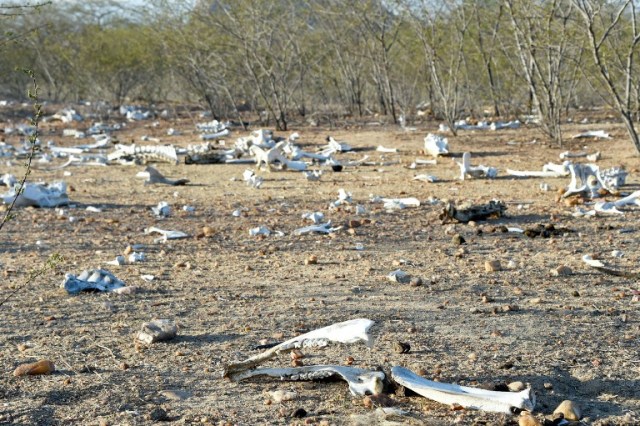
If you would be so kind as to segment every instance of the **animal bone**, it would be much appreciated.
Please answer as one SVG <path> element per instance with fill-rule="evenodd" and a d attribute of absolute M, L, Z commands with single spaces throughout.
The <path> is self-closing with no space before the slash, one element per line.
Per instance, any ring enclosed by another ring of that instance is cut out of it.
<path fill-rule="evenodd" d="M 248 187 L 249 186 L 258 189 L 260 188 L 264 181 L 261 177 L 257 176 L 253 170 L 247 169 L 243 172 L 243 179 L 246 183 Z"/>
<path fill-rule="evenodd" d="M 315 170 L 313 171 L 303 171 L 303 174 L 307 181 L 319 181 L 322 174 L 322 170 Z"/>
<path fill-rule="evenodd" d="M 333 365 L 317 365 L 292 368 L 266 368 L 250 370 L 238 373 L 230 378 L 234 381 L 239 381 L 258 376 L 267 376 L 287 380 L 297 381 L 302 380 L 319 380 L 328 378 L 334 376 L 338 376 L 344 380 L 347 381 L 351 394 L 355 396 L 376 395 L 381 393 L 383 389 L 383 382 L 385 378 L 385 373 L 378 371 L 370 371 L 352 367 Z"/>
<path fill-rule="evenodd" d="M 566 161 L 558 166 L 558 164 L 550 163 L 545 164 L 542 171 L 515 171 L 507 168 L 507 174 L 514 176 L 525 177 L 550 177 L 548 178 L 568 176 L 570 173 L 568 166 L 572 163 Z"/>
<path fill-rule="evenodd" d="M 364 341 L 368 348 L 372 348 L 374 341 L 373 337 L 369 333 L 370 328 L 374 325 L 374 322 L 368 319 L 360 318 L 337 323 L 318 329 L 306 333 L 288 340 L 273 347 L 262 353 L 249 358 L 243 361 L 233 363 L 226 365 L 223 372 L 223 376 L 232 379 L 239 373 L 257 366 L 274 357 L 282 353 L 305 347 L 325 347 L 331 342 L 349 344 Z"/>
<path fill-rule="evenodd" d="M 424 139 L 424 146 L 425 152 L 435 157 L 441 155 L 445 156 L 449 154 L 449 149 L 448 142 L 447 138 L 429 133 Z"/>
<path fill-rule="evenodd" d="M 317 232 L 327 234 L 331 233 L 337 230 L 341 229 L 341 227 L 331 227 L 331 220 L 323 224 L 312 225 L 294 230 L 294 235 L 300 235 Z"/>
<path fill-rule="evenodd" d="M 311 212 L 302 214 L 303 219 L 311 220 L 314 224 L 318 224 L 322 222 L 324 219 L 324 214 L 321 212 L 314 212 L 312 214 Z"/>
<path fill-rule="evenodd" d="M 190 236 L 185 233 L 180 231 L 170 230 L 165 230 L 155 227 L 145 228 L 144 233 L 149 234 L 157 233 L 162 235 L 162 237 L 157 238 L 153 241 L 156 243 L 161 242 L 165 242 L 168 240 L 188 238 Z"/>
<path fill-rule="evenodd" d="M 159 217 L 167 217 L 170 215 L 171 209 L 168 203 L 164 201 L 162 201 L 155 207 L 151 208 L 154 214 Z"/>
<path fill-rule="evenodd" d="M 144 163 L 151 161 L 162 161 L 177 164 L 178 160 L 177 153 L 175 147 L 170 145 L 168 146 L 159 145 L 153 146 L 139 146 L 134 144 L 128 145 L 118 144 L 115 151 L 107 155 L 108 161 L 117 161 L 127 163 L 127 162 Z"/>
<path fill-rule="evenodd" d="M 15 207 L 25 207 L 29 206 L 42 207 L 56 207 L 69 204 L 69 199 L 66 192 L 67 188 L 66 183 L 62 182 L 55 182 L 51 184 L 37 183 L 32 183 L 28 182 L 24 184 L 21 192 L 17 194 L 18 185 L 16 185 L 6 193 L 0 196 L 5 204 L 11 204 L 17 196 Z"/>
<path fill-rule="evenodd" d="M 559 155 L 560 160 L 565 160 L 571 158 L 578 158 L 585 157 L 594 159 L 592 160 L 588 160 L 594 162 L 600 159 L 600 153 L 599 151 L 592 154 L 587 154 L 589 153 L 583 152 L 572 153 L 569 151 L 565 151 Z"/>
<path fill-rule="evenodd" d="M 189 181 L 189 179 L 181 178 L 183 179 L 169 179 L 163 176 L 158 170 L 151 166 L 147 166 L 143 172 L 148 176 L 144 183 L 145 185 L 156 184 L 163 184 L 175 186 L 179 186 L 186 185 Z"/>
<path fill-rule="evenodd" d="M 582 258 L 583 262 L 592 267 L 602 272 L 607 274 L 629 278 L 636 279 L 640 278 L 640 272 L 627 271 L 618 269 L 612 268 L 602 262 L 598 260 L 593 259 L 591 255 L 584 255 Z"/>
<path fill-rule="evenodd" d="M 136 339 L 141 342 L 148 345 L 157 342 L 170 340 L 176 337 L 178 329 L 176 325 L 173 321 L 166 319 L 156 319 L 142 325 L 141 330 L 137 335 Z"/>
<path fill-rule="evenodd" d="M 251 228 L 249 232 L 250 236 L 264 235 L 268 236 L 272 233 L 271 232 L 268 228 L 264 226 L 259 226 L 261 227 Z"/>
<path fill-rule="evenodd" d="M 111 273 L 105 270 L 98 269 L 96 270 L 86 270 L 76 277 L 75 275 L 67 273 L 61 286 L 63 288 L 70 294 L 76 294 L 82 291 L 88 291 L 92 290 L 109 292 L 125 286 L 125 284 Z"/>
<path fill-rule="evenodd" d="M 229 129 L 223 129 L 223 130 L 213 133 L 202 134 L 200 135 L 200 139 L 205 140 L 218 140 L 230 135 L 230 133 L 231 133 Z"/>
<path fill-rule="evenodd" d="M 472 166 L 470 162 L 471 155 L 469 152 L 465 152 L 462 158 L 462 162 L 457 162 L 460 168 L 461 174 L 459 179 L 464 180 L 467 175 L 475 178 L 486 177 L 490 178 L 494 178 L 498 175 L 497 169 L 492 167 L 488 167 L 483 165 L 476 166 Z"/>
<path fill-rule="evenodd" d="M 421 204 L 419 200 L 415 197 L 401 198 L 384 198 L 376 196 L 370 196 L 370 201 L 373 203 L 379 203 L 381 202 L 387 204 L 396 204 L 403 207 L 400 208 L 409 207 L 419 207 Z"/>
<path fill-rule="evenodd" d="M 595 212 L 605 214 L 617 214 L 624 215 L 624 212 L 618 210 L 616 205 L 612 202 L 599 202 L 595 203 L 594 208 Z"/>
<path fill-rule="evenodd" d="M 253 145 L 249 148 L 249 152 L 255 157 L 256 165 L 256 169 L 260 169 L 263 163 L 269 172 L 274 169 L 274 165 L 278 163 L 282 166 L 286 164 L 287 161 L 283 154 L 275 147 L 270 149 L 266 151 L 257 145 Z"/>
<path fill-rule="evenodd" d="M 535 404 L 535 395 L 530 387 L 520 392 L 500 392 L 468 387 L 445 383 L 431 381 L 417 375 L 405 368 L 397 366 L 392 368 L 392 377 L 394 381 L 424 397 L 448 405 L 457 404 L 465 408 L 510 414 L 514 414 L 519 410 L 533 411 Z"/>
<path fill-rule="evenodd" d="M 602 130 L 599 130 L 595 131 L 589 131 L 578 134 L 572 136 L 572 139 L 587 138 L 611 139 L 610 135 L 604 131 Z"/>
<path fill-rule="evenodd" d="M 437 182 L 438 178 L 434 176 L 425 174 L 419 174 L 421 175 L 417 175 L 411 180 L 417 180 L 425 182 L 432 183 Z"/>
<path fill-rule="evenodd" d="M 394 148 L 388 148 L 381 145 L 379 145 L 376 149 L 377 152 L 390 153 L 397 153 L 398 151 L 398 149 Z"/>
<path fill-rule="evenodd" d="M 496 216 L 498 217 L 502 216 L 507 208 L 504 203 L 492 199 L 488 204 L 470 207 L 462 210 L 458 210 L 453 203 L 449 202 L 445 204 L 443 211 L 440 215 L 440 219 L 445 223 L 450 219 L 454 219 L 459 222 L 466 223 L 470 221 L 484 220 L 492 216 Z"/>

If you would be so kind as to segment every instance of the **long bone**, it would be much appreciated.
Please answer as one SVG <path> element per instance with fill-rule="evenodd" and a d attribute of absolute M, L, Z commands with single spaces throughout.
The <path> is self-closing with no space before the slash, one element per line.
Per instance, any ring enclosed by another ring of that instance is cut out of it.
<path fill-rule="evenodd" d="M 532 411 L 535 406 L 535 395 L 529 387 L 521 392 L 500 392 L 468 387 L 452 384 L 436 382 L 422 378 L 405 368 L 396 366 L 392 368 L 392 380 L 426 398 L 445 404 L 458 404 L 465 408 L 510 414 L 514 414 L 517 410 L 513 409 Z"/>
<path fill-rule="evenodd" d="M 363 341 L 370 349 L 373 345 L 375 339 L 368 333 L 369 329 L 374 325 L 374 321 L 368 319 L 360 318 L 333 324 L 326 327 L 314 330 L 286 341 L 277 345 L 262 353 L 249 358 L 243 361 L 232 363 L 225 366 L 222 376 L 231 378 L 238 373 L 255 367 L 276 356 L 281 353 L 286 353 L 298 348 L 307 347 L 325 347 L 331 342 L 347 344 Z"/>
<path fill-rule="evenodd" d="M 189 179 L 184 178 L 178 179 L 171 179 L 167 178 L 161 174 L 158 170 L 151 166 L 147 166 L 144 171 L 140 174 L 141 176 L 144 174 L 146 178 L 144 185 L 157 184 L 164 184 L 174 186 L 178 186 L 185 185 L 189 183 Z"/>
<path fill-rule="evenodd" d="M 602 272 L 607 274 L 629 278 L 636 279 L 640 277 L 640 272 L 634 271 L 630 271 L 618 269 L 613 268 L 605 264 L 599 260 L 594 259 L 589 255 L 584 255 L 582 258 L 583 262 L 592 267 Z"/>
<path fill-rule="evenodd" d="M 234 381 L 239 381 L 258 376 L 265 376 L 294 381 L 305 380 L 319 380 L 328 378 L 334 376 L 338 376 L 347 382 L 351 393 L 356 396 L 372 395 L 376 395 L 382 392 L 384 384 L 385 374 L 379 371 L 371 371 L 350 367 L 334 365 L 317 365 L 313 366 L 306 366 L 294 368 L 264 368 L 244 371 L 229 377 Z"/>

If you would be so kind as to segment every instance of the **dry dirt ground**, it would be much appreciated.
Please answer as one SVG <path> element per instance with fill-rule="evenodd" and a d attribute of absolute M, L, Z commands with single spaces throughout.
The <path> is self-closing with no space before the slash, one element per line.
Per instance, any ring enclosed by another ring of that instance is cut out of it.
<path fill-rule="evenodd" d="M 518 179 L 505 176 L 505 169 L 538 170 L 565 149 L 602 151 L 601 168 L 623 164 L 630 172 L 624 192 L 640 188 L 640 163 L 620 125 L 606 121 L 596 124 L 565 126 L 566 135 L 593 128 L 610 131 L 614 140 L 579 140 L 560 149 L 540 143 L 525 144 L 540 136 L 536 129 L 462 133 L 448 139 L 455 158 L 470 150 L 473 163 L 498 167 L 499 178 L 458 181 L 459 170 L 451 158 L 440 158 L 436 166 L 406 167 L 417 157 L 422 158 L 423 136 L 437 128 L 437 122 L 422 126 L 415 132 L 368 126 L 337 131 L 299 127 L 303 149 L 315 151 L 329 134 L 358 148 L 358 152 L 337 156 L 342 162 L 367 156 L 380 165 L 349 167 L 339 174 L 326 170 L 319 182 L 309 182 L 296 172 L 258 172 L 266 180 L 260 190 L 247 187 L 242 180 L 244 165 L 155 165 L 168 178 L 187 177 L 192 182 L 185 187 L 145 186 L 135 175 L 145 166 L 73 167 L 50 172 L 35 164 L 31 180 L 66 180 L 72 205 L 60 217 L 54 209 L 19 209 L 2 231 L 0 301 L 25 282 L 30 271 L 43 267 L 51 253 L 61 253 L 65 262 L 18 291 L 0 310 L 0 424 L 39 425 L 150 425 L 153 410 L 162 407 L 173 424 L 383 424 L 361 399 L 350 395 L 345 382 L 282 382 L 268 378 L 235 383 L 220 379 L 222 364 L 254 355 L 256 344 L 285 340 L 312 329 L 361 316 L 375 321 L 376 346 L 370 351 L 360 344 L 305 351 L 304 364 L 341 364 L 353 356 L 353 365 L 362 368 L 406 366 L 428 378 L 472 386 L 520 381 L 531 384 L 537 395 L 536 414 L 549 417 L 561 400 L 570 399 L 582 406 L 585 424 L 610 425 L 640 424 L 640 318 L 637 280 L 606 275 L 582 265 L 581 256 L 592 252 L 607 259 L 614 248 L 625 253 L 616 266 L 636 269 L 640 257 L 638 208 L 632 208 L 623 216 L 573 218 L 573 208 L 555 200 L 558 192 L 570 179 Z M 145 262 L 107 269 L 142 292 L 130 296 L 96 293 L 69 296 L 60 287 L 64 274 L 102 267 L 131 244 L 144 244 Z M 420 397 L 393 395 L 406 416 L 386 419 L 399 424 L 517 425 L 518 417 L 452 409 Z M 480 204 L 496 198 L 508 204 L 507 217 L 470 224 L 443 225 L 438 217 L 443 205 L 428 203 L 430 198 Z M 150 127 L 150 122 L 137 123 L 116 134 L 125 143 L 144 134 L 181 146 L 199 142 L 191 120 Z M 133 338 L 142 323 L 155 318 L 168 318 L 180 325 L 177 339 L 145 348 L 135 347 Z M 346 225 L 350 219 L 372 219 L 370 224 L 329 235 L 293 235 L 294 229 L 305 225 L 302 213 L 321 210 L 335 225 Z M 500 224 L 524 228 L 550 223 L 573 232 L 547 239 L 491 231 Z M 47 358 L 56 364 L 55 374 L 16 378 L 11 374 L 18 364 Z M 391 212 L 369 201 L 371 195 L 419 198 L 422 206 Z M 143 230 L 150 226 L 185 231 L 195 237 L 156 245 Z M 424 281 L 422 287 L 388 282 L 386 275 L 399 267 Z M 266 392 L 279 389 L 298 392 L 295 401 L 266 405 Z M 43 139 L 70 146 L 81 142 L 60 136 L 62 127 L 45 128 Z M 352 193 L 354 204 L 330 211 L 340 187 Z M 164 200 L 173 207 L 172 217 L 157 220 L 149 208 Z M 262 225 L 284 232 L 284 236 L 251 237 L 248 229 Z M 511 268 L 486 273 L 484 261 L 497 259 Z M 411 180 L 418 172 L 436 175 L 441 181 L 429 184 Z M 412 351 L 402 355 L 393 350 L 395 342 L 409 342 Z M 563 264 L 572 269 L 571 275 L 556 277 L 551 272 Z M 23 169 L 18 161 L 0 171 L 19 175 Z M 452 242 L 453 233 L 460 233 L 467 242 L 463 249 Z M 282 356 L 266 365 L 289 366 L 291 358 Z M 382 155 L 374 150 L 380 144 L 400 151 Z M 216 231 L 209 237 L 195 238 L 206 225 Z M 181 129 L 184 136 L 165 136 L 169 126 Z M 355 216 L 356 203 L 366 207 L 365 215 Z M 307 417 L 298 419 L 291 414 L 302 407 Z M 318 264 L 304 265 L 310 255 L 317 256 Z M 157 276 L 151 283 L 141 279 L 143 273 Z M 183 205 L 195 206 L 195 213 L 182 211 Z M 100 207 L 101 213 L 86 211 L 87 206 Z M 231 214 L 238 207 L 244 210 L 240 218 Z M 17 143 L 17 136 L 7 136 L 7 142 Z M 553 189 L 540 191 L 542 181 Z"/>

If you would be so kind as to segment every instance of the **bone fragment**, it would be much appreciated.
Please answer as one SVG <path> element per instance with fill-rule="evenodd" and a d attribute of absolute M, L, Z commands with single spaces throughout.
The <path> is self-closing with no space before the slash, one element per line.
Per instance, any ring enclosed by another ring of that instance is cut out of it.
<path fill-rule="evenodd" d="M 445 156 L 449 154 L 449 149 L 448 142 L 447 138 L 429 133 L 424 139 L 424 146 L 425 152 L 429 154 L 434 157 L 437 157 L 441 155 Z"/>
<path fill-rule="evenodd" d="M 185 233 L 180 231 L 170 230 L 165 230 L 155 227 L 149 227 L 144 230 L 144 234 L 151 234 L 155 233 L 163 235 L 162 237 L 155 239 L 154 242 L 165 242 L 168 240 L 188 238 L 190 236 Z"/>
<path fill-rule="evenodd" d="M 392 377 L 394 381 L 426 398 L 445 404 L 451 405 L 456 404 L 468 409 L 472 409 L 509 414 L 514 414 L 515 409 L 531 411 L 535 408 L 535 395 L 529 387 L 521 392 L 502 392 L 492 391 L 427 380 L 417 375 L 405 368 L 396 366 L 392 368 Z"/>
<path fill-rule="evenodd" d="M 592 267 L 602 272 L 607 274 L 629 278 L 636 279 L 640 278 L 640 272 L 628 271 L 613 268 L 609 266 L 598 260 L 593 259 L 591 255 L 584 255 L 582 258 L 583 262 Z"/>
<path fill-rule="evenodd" d="M 14 187 L 6 193 L 0 196 L 5 204 L 11 204 L 16 197 L 15 207 L 25 207 L 29 206 L 40 207 L 56 207 L 69 204 L 69 199 L 67 193 L 67 187 L 65 182 L 56 182 L 51 184 L 37 183 L 32 183 L 28 182 L 23 185 L 22 192 L 17 194 L 18 185 L 14 185 Z"/>
<path fill-rule="evenodd" d="M 446 222 L 451 219 L 464 223 L 471 221 L 485 220 L 492 216 L 502 216 L 507 208 L 504 203 L 496 200 L 493 200 L 488 203 L 483 205 L 472 206 L 464 209 L 457 209 L 453 203 L 449 202 L 445 204 L 443 211 L 440 215 L 440 219 Z"/>
<path fill-rule="evenodd" d="M 398 151 L 398 149 L 394 148 L 390 148 L 379 145 L 376 149 L 377 152 L 388 153 L 397 153 Z"/>
<path fill-rule="evenodd" d="M 425 174 L 419 174 L 421 175 L 417 175 L 411 180 L 416 180 L 424 182 L 432 183 L 437 182 L 438 178 L 434 176 Z"/>
<path fill-rule="evenodd" d="M 165 319 L 156 319 L 142 325 L 141 331 L 136 335 L 137 340 L 148 345 L 157 342 L 170 340 L 177 336 L 177 326 L 171 320 Z"/>
<path fill-rule="evenodd" d="M 598 130 L 596 131 L 589 131 L 577 134 L 572 136 L 572 139 L 589 138 L 610 139 L 612 138 L 609 134 L 602 130 Z"/>
<path fill-rule="evenodd" d="M 375 324 L 372 320 L 360 318 L 333 324 L 326 327 L 314 330 L 281 343 L 260 354 L 254 356 L 242 361 L 228 364 L 224 369 L 223 376 L 232 379 L 239 373 L 255 367 L 280 354 L 304 347 L 325 347 L 331 342 L 347 344 L 363 341 L 370 349 L 374 342 L 373 337 L 368 333 L 370 328 Z"/>
<path fill-rule="evenodd" d="M 338 376 L 347 382 L 351 393 L 356 396 L 372 395 L 376 395 L 382 392 L 385 375 L 383 372 L 365 370 L 352 367 L 333 365 L 318 365 L 293 368 L 268 368 L 249 370 L 233 375 L 232 380 L 239 381 L 258 376 L 265 376 L 287 380 L 295 381 L 304 380 L 319 380 L 328 378 L 334 376 Z"/>
<path fill-rule="evenodd" d="M 95 291 L 110 292 L 125 286 L 124 282 L 120 280 L 107 270 L 96 269 L 98 270 L 86 270 L 76 277 L 75 275 L 67 273 L 61 287 L 65 289 L 69 294 L 76 294 L 82 291 Z"/>
<path fill-rule="evenodd" d="M 301 235 L 309 233 L 315 233 L 315 232 L 327 234 L 334 232 L 342 228 L 338 227 L 331 227 L 331 220 L 323 224 L 312 225 L 294 230 L 294 235 Z"/>
<path fill-rule="evenodd" d="M 460 179 L 464 181 L 466 176 L 477 178 L 485 177 L 490 178 L 495 178 L 498 173 L 497 168 L 484 166 L 485 165 L 472 166 L 470 160 L 472 155 L 468 152 L 464 152 L 462 159 L 462 162 L 456 162 L 460 168 Z"/>
<path fill-rule="evenodd" d="M 190 180 L 185 178 L 179 179 L 169 179 L 163 176 L 158 170 L 151 166 L 147 166 L 144 171 L 148 176 L 144 183 L 145 185 L 156 184 L 164 184 L 173 186 L 177 186 L 186 185 Z"/>

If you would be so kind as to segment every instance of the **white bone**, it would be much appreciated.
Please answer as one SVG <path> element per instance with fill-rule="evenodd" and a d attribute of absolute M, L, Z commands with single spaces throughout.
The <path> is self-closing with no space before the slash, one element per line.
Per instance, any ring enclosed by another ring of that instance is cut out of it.
<path fill-rule="evenodd" d="M 303 172 L 304 177 L 309 181 L 319 181 L 322 174 L 322 170 L 315 170 L 313 171 L 307 171 Z"/>
<path fill-rule="evenodd" d="M 300 380 L 318 380 L 327 378 L 333 376 L 339 376 L 348 383 L 349 389 L 353 396 L 375 395 L 380 394 L 383 389 L 383 382 L 385 378 L 385 373 L 378 371 L 370 371 L 352 367 L 333 365 L 315 365 L 293 368 L 268 368 L 249 370 L 237 374 L 232 376 L 232 380 L 239 381 L 258 376 L 267 376 L 287 380 L 297 381 Z"/>
<path fill-rule="evenodd" d="M 166 217 L 170 216 L 171 210 L 170 206 L 169 205 L 166 201 L 162 201 L 155 207 L 151 208 L 154 214 L 159 217 Z"/>
<path fill-rule="evenodd" d="M 208 133 L 200 135 L 200 139 L 205 140 L 217 140 L 225 137 L 230 135 L 230 133 L 231 133 L 229 129 L 224 129 L 214 133 Z"/>
<path fill-rule="evenodd" d="M 397 153 L 398 151 L 398 149 L 394 148 L 388 148 L 381 145 L 379 145 L 376 149 L 377 152 L 390 153 Z"/>
<path fill-rule="evenodd" d="M 251 228 L 249 231 L 249 235 L 251 236 L 264 235 L 268 236 L 272 233 L 271 232 L 267 227 L 263 226 L 258 226 L 260 227 Z"/>
<path fill-rule="evenodd" d="M 497 169 L 492 167 L 488 167 L 483 165 L 476 166 L 472 166 L 470 162 L 471 155 L 469 152 L 465 152 L 462 158 L 462 162 L 457 162 L 460 168 L 460 179 L 465 180 L 466 175 L 476 178 L 484 177 L 493 178 L 497 177 Z"/>
<path fill-rule="evenodd" d="M 65 278 L 61 286 L 63 288 L 70 294 L 75 294 L 82 291 L 93 290 L 110 292 L 118 288 L 122 288 L 126 285 L 111 273 L 105 270 L 97 269 L 99 270 L 85 270 L 78 276 L 69 273 L 65 274 Z"/>
<path fill-rule="evenodd" d="M 418 207 L 422 204 L 418 199 L 414 197 L 402 198 L 385 198 L 377 196 L 370 195 L 370 202 L 375 203 L 395 204 L 399 205 L 406 207 Z"/>
<path fill-rule="evenodd" d="M 589 131 L 577 134 L 572 136 L 572 139 L 587 138 L 612 139 L 611 138 L 609 134 L 602 130 L 599 130 L 595 131 Z"/>
<path fill-rule="evenodd" d="M 312 225 L 294 230 L 294 235 L 301 235 L 309 233 L 315 233 L 315 232 L 327 234 L 334 232 L 337 230 L 342 229 L 341 227 L 331 227 L 331 220 L 323 224 Z"/>
<path fill-rule="evenodd" d="M 370 328 L 374 325 L 374 322 L 368 319 L 360 318 L 337 323 L 318 329 L 309 332 L 286 341 L 277 345 L 262 353 L 249 358 L 243 361 L 229 364 L 224 369 L 223 376 L 231 378 L 236 374 L 246 370 L 257 366 L 281 353 L 285 353 L 303 347 L 326 347 L 330 342 L 346 344 L 356 343 L 362 340 L 371 349 L 375 340 L 369 333 Z"/>
<path fill-rule="evenodd" d="M 638 199 L 640 196 L 640 190 L 638 190 L 625 197 L 619 199 L 612 203 L 617 207 L 623 207 L 629 205 L 638 205 L 639 200 Z"/>
<path fill-rule="evenodd" d="M 161 242 L 165 242 L 169 240 L 188 238 L 190 236 L 185 233 L 180 231 L 170 230 L 165 230 L 155 227 L 149 227 L 144 230 L 144 234 L 152 234 L 156 233 L 162 235 L 162 237 L 157 238 L 153 241 L 156 243 Z"/>
<path fill-rule="evenodd" d="M 344 204 L 350 204 L 352 201 L 352 195 L 350 192 L 346 192 L 343 188 L 340 188 L 338 192 L 338 200 L 337 200 L 332 203 L 331 203 L 330 207 L 338 207 Z"/>
<path fill-rule="evenodd" d="M 112 261 L 106 262 L 108 265 L 121 266 L 125 264 L 126 262 L 125 257 L 121 255 L 119 255 Z"/>
<path fill-rule="evenodd" d="M 264 181 L 263 178 L 260 177 L 255 174 L 255 172 L 249 169 L 246 169 L 243 173 L 243 179 L 246 183 L 248 187 L 249 186 L 258 189 L 260 188 Z"/>
<path fill-rule="evenodd" d="M 437 182 L 438 178 L 434 176 L 425 174 L 419 174 L 421 175 L 417 175 L 412 179 L 414 180 L 418 180 L 420 181 L 432 183 Z"/>
<path fill-rule="evenodd" d="M 448 405 L 457 404 L 465 408 L 510 414 L 514 413 L 513 409 L 532 411 L 535 406 L 535 395 L 529 387 L 521 392 L 502 392 L 492 391 L 427 380 L 417 375 L 405 368 L 396 366 L 392 368 L 392 378 L 399 384 L 429 399 Z"/>
<path fill-rule="evenodd" d="M 164 184 L 174 186 L 184 185 L 188 183 L 189 179 L 181 178 L 183 179 L 169 179 L 162 175 L 158 170 L 151 166 L 147 166 L 144 171 L 136 175 L 140 177 L 147 177 L 144 183 L 145 185 L 154 184 Z"/>
<path fill-rule="evenodd" d="M 621 211 L 617 209 L 615 203 L 611 202 L 598 202 L 594 204 L 594 209 L 597 213 L 608 214 L 615 214 L 624 215 L 624 212 Z"/>
<path fill-rule="evenodd" d="M 324 214 L 321 212 L 310 212 L 306 213 L 303 213 L 301 218 L 306 219 L 311 221 L 315 224 L 320 224 L 324 219 Z"/>
<path fill-rule="evenodd" d="M 17 198 L 15 205 L 17 207 L 36 206 L 34 207 L 56 207 L 69 204 L 69 199 L 66 192 L 67 188 L 66 183 L 62 182 L 55 182 L 51 184 L 37 183 L 32 183 L 28 182 L 24 184 L 22 191 L 16 196 L 18 187 L 17 184 L 5 194 L 0 195 L 0 197 L 5 204 L 10 204 Z"/>
<path fill-rule="evenodd" d="M 429 133 L 424 139 L 424 146 L 425 152 L 435 157 L 442 155 L 449 155 L 449 149 L 448 142 L 447 138 Z"/>

